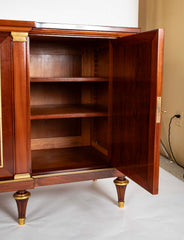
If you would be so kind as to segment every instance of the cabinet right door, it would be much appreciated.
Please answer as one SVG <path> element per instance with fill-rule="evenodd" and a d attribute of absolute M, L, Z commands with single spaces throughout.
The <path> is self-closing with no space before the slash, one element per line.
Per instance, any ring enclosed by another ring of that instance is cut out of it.
<path fill-rule="evenodd" d="M 112 102 L 112 158 L 113 166 L 153 194 L 158 194 L 159 163 L 160 143 L 160 125 L 161 103 L 162 79 L 163 57 L 163 45 L 164 33 L 163 29 L 141 33 L 127 37 L 112 40 L 113 58 Z"/>

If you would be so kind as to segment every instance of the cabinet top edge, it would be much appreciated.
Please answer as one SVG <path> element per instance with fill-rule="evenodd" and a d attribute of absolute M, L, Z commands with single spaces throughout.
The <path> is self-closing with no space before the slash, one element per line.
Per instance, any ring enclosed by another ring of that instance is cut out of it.
<path fill-rule="evenodd" d="M 109 32 L 128 32 L 133 33 L 140 32 L 141 30 L 140 28 L 126 27 L 108 26 L 98 25 L 94 25 L 76 24 L 58 23 L 51 23 L 39 22 L 35 22 L 35 27 L 39 29 L 54 29 L 67 30 L 92 31 Z"/>
<path fill-rule="evenodd" d="M 12 20 L 8 20 L 0 19 L 0 27 L 13 27 L 22 28 L 27 27 L 37 30 L 35 29 L 42 30 L 40 29 L 61 30 L 69 30 L 82 31 L 86 31 L 95 32 L 93 31 L 100 32 L 119 32 L 134 33 L 138 33 L 142 30 L 140 28 L 128 27 L 109 26 L 95 25 L 76 24 L 58 23 L 37 22 L 33 21 L 28 21 Z"/>

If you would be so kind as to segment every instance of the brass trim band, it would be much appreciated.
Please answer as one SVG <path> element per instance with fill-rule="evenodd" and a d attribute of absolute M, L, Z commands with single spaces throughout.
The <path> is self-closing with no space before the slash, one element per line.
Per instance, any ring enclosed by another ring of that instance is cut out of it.
<path fill-rule="evenodd" d="M 31 195 L 31 193 L 29 192 L 24 193 L 26 194 L 20 194 L 16 192 L 16 193 L 13 194 L 14 199 L 19 200 L 23 200 L 28 199 Z"/>
<path fill-rule="evenodd" d="M 25 182 L 29 181 L 33 181 L 33 179 L 31 178 L 27 179 L 20 179 L 14 180 L 16 179 L 12 180 L 8 180 L 0 181 L 0 184 L 12 183 L 21 182 L 27 181 Z"/>
<path fill-rule="evenodd" d="M 115 179 L 114 181 L 115 185 L 120 186 L 125 186 L 129 184 L 129 180 L 126 179 L 121 181 L 122 180 L 119 180 Z"/>
<path fill-rule="evenodd" d="M 32 176 L 33 180 L 35 178 L 38 178 L 50 177 L 57 176 L 70 175 L 77 174 L 88 173 L 97 172 L 106 171 L 115 170 L 115 168 L 106 168 L 102 169 L 97 169 L 91 170 L 77 171 L 71 172 L 55 173 L 51 174 L 39 175 Z"/>

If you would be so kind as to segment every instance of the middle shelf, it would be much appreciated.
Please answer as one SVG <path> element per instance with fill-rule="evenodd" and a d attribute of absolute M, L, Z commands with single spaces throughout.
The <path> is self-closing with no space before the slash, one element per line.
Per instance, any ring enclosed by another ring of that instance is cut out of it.
<path fill-rule="evenodd" d="M 42 105 L 32 106 L 31 109 L 31 120 L 42 119 L 47 119 L 66 118 L 70 118 L 89 117 L 102 117 L 107 116 L 107 109 L 101 106 L 90 104 L 81 104 L 61 105 L 55 104 L 57 105 Z"/>

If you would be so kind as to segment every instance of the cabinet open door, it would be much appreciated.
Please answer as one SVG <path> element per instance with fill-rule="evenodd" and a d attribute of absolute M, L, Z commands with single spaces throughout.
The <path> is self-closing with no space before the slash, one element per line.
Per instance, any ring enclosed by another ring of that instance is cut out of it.
<path fill-rule="evenodd" d="M 112 101 L 112 156 L 113 166 L 153 194 L 158 194 L 158 188 L 159 163 L 160 143 L 160 122 L 162 79 L 163 57 L 163 47 L 164 31 L 161 29 L 143 33 L 141 33 L 127 37 L 117 39 L 112 41 L 113 53 L 113 62 Z"/>

